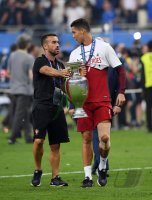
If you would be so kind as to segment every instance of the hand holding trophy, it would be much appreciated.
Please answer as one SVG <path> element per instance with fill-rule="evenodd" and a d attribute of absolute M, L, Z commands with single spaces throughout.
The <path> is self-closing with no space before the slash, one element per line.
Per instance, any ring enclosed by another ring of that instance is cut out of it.
<path fill-rule="evenodd" d="M 83 111 L 82 105 L 88 94 L 88 83 L 86 77 L 84 77 L 86 74 L 86 70 L 84 66 L 83 66 L 81 62 L 73 62 L 69 63 L 71 62 L 67 63 L 66 62 L 66 66 L 72 71 L 72 76 L 68 79 L 66 81 L 66 91 L 70 102 L 74 104 L 75 108 L 76 108 L 74 114 L 73 113 L 73 118 L 80 118 L 87 117 L 87 115 L 84 110 Z"/>

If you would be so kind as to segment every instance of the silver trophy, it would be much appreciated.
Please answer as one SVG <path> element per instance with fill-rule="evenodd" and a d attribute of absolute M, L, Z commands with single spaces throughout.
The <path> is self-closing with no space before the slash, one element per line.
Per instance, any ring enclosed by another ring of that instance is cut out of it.
<path fill-rule="evenodd" d="M 67 63 L 66 62 L 66 66 L 70 68 L 72 72 L 72 76 L 68 79 L 66 81 L 66 90 L 69 100 L 75 107 L 75 111 L 72 117 L 75 118 L 80 118 L 87 117 L 87 115 L 84 110 L 83 111 L 82 105 L 88 94 L 88 82 L 86 78 L 81 76 L 79 72 L 79 69 L 82 63 L 80 62 L 73 62 L 69 63 L 71 62 Z"/>

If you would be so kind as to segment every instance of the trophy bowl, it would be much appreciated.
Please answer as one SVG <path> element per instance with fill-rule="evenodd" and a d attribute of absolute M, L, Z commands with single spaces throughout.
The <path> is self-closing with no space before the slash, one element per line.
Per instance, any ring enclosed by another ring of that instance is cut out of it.
<path fill-rule="evenodd" d="M 65 66 L 70 68 L 72 72 L 78 72 L 78 71 L 81 66 L 82 62 L 68 62 L 64 65 L 67 65 Z"/>
<path fill-rule="evenodd" d="M 75 64 L 71 63 L 72 67 L 70 67 L 73 72 L 73 76 L 66 80 L 66 90 L 69 100 L 73 105 L 74 103 L 75 108 L 76 108 L 74 113 L 72 117 L 75 118 L 80 118 L 87 117 L 87 115 L 83 109 L 82 107 L 83 103 L 86 98 L 88 94 L 88 82 L 86 78 L 87 77 L 82 77 L 79 73 L 79 71 L 78 70 L 80 66 L 79 62 L 78 64 L 74 63 Z"/>

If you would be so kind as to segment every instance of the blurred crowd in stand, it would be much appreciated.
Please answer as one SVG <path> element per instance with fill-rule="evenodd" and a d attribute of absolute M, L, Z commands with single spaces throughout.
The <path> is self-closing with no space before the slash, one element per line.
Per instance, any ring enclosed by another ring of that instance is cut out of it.
<path fill-rule="evenodd" d="M 118 124 L 119 128 L 124 128 L 135 127 L 139 128 L 144 125 L 144 121 L 145 119 L 145 124 L 147 127 L 148 132 L 152 133 L 152 91 L 151 93 L 152 87 L 152 68 L 151 70 L 152 62 L 152 40 L 150 40 L 147 44 L 143 45 L 141 45 L 140 40 L 135 40 L 132 47 L 133 48 L 127 49 L 124 44 L 119 44 L 115 46 L 115 49 L 124 67 L 125 67 L 127 80 L 126 88 L 129 92 L 126 92 L 126 102 L 124 106 L 122 107 L 122 111 L 118 116 Z M 144 60 L 143 57 L 147 57 Z M 147 93 L 147 89 L 148 91 L 148 96 Z M 145 117 L 144 115 L 145 112 Z"/>
<path fill-rule="evenodd" d="M 135 41 L 132 48 L 130 49 L 126 48 L 123 44 L 117 44 L 115 48 L 118 55 L 126 70 L 127 83 L 126 88 L 127 89 L 141 89 L 143 88 L 142 71 L 142 66 L 140 60 L 141 56 L 148 51 L 147 45 L 141 46 L 139 41 Z M 143 109 L 142 104 L 143 98 L 143 94 L 142 92 L 136 93 L 134 90 L 133 92 L 127 93 L 126 96 L 126 102 L 122 109 L 122 111 L 118 117 L 119 124 L 119 128 L 140 127 L 143 125 Z"/>
<path fill-rule="evenodd" d="M 49 25 L 53 27 L 59 27 L 62 25 L 67 25 L 67 28 L 69 28 L 69 24 L 74 20 L 81 17 L 85 17 L 92 25 L 112 23 L 114 29 L 120 29 L 119 23 L 137 23 L 141 26 L 146 24 L 152 22 L 152 0 L 82 0 L 84 1 L 78 0 L 0 0 L 0 25 L 30 25 L 28 26 L 37 25 Z"/>

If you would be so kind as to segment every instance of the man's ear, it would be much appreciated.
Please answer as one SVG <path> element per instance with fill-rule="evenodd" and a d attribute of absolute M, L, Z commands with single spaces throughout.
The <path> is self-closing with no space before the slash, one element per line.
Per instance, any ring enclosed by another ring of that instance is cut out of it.
<path fill-rule="evenodd" d="M 86 31 L 84 28 L 81 28 L 80 30 L 83 35 Z"/>
<path fill-rule="evenodd" d="M 43 45 L 43 49 L 46 50 L 47 50 L 47 44 L 45 42 Z"/>

